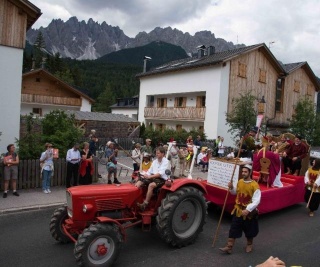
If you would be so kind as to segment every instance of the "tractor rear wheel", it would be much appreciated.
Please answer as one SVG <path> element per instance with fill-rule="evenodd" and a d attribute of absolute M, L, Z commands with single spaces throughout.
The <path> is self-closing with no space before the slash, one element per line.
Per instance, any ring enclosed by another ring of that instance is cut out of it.
<path fill-rule="evenodd" d="M 116 260 L 120 251 L 123 240 L 120 232 L 118 226 L 114 225 L 97 223 L 99 224 L 91 225 L 85 229 L 81 235 L 79 235 L 78 239 L 75 245 L 74 253 L 78 266 L 111 266 Z"/>
<path fill-rule="evenodd" d="M 198 235 L 203 230 L 203 226 L 205 223 L 207 206 L 202 192 L 198 189 L 190 186 L 186 186 L 181 188 L 174 192 L 167 194 L 166 198 L 163 199 L 161 205 L 158 209 L 157 224 L 157 228 L 162 239 L 173 246 L 180 247 L 188 245 L 194 242 Z"/>
<path fill-rule="evenodd" d="M 71 240 L 64 232 L 62 226 L 67 218 L 68 218 L 67 207 L 65 206 L 61 207 L 60 207 L 55 210 L 51 218 L 50 225 L 50 231 L 53 238 L 61 243 L 67 243 L 71 242 Z"/>

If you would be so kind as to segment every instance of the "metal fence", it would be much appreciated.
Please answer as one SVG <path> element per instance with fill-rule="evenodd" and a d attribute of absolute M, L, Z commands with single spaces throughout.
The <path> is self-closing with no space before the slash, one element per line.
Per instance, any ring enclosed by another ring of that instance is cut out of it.
<path fill-rule="evenodd" d="M 21 189 L 38 188 L 42 186 L 42 181 L 40 163 L 39 159 L 34 160 L 20 160 L 19 163 L 18 170 L 17 189 Z M 67 168 L 66 160 L 63 157 L 58 159 L 54 159 L 54 175 L 51 179 L 51 186 L 60 186 L 65 185 L 66 172 Z M 98 162 L 96 158 L 93 158 L 94 167 L 93 180 L 96 183 L 98 176 Z M 1 173 L 1 179 L 2 181 L 0 187 L 2 191 L 4 189 L 3 185 L 3 181 L 4 181 L 3 177 L 4 166 L 2 165 L 0 169 Z"/>

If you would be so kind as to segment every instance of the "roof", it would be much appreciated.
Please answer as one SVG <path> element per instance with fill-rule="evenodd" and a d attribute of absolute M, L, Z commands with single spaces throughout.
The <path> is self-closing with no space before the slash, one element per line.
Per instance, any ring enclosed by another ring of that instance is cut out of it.
<path fill-rule="evenodd" d="M 281 65 L 273 55 L 267 46 L 263 42 L 262 44 L 258 44 L 224 51 L 215 53 L 207 56 L 205 55 L 199 58 L 197 56 L 178 60 L 167 63 L 152 69 L 147 72 L 138 74 L 136 77 L 142 77 L 157 74 L 175 71 L 207 66 L 219 64 L 226 62 L 232 59 L 255 50 L 259 49 L 269 58 L 272 65 L 276 68 L 279 73 L 285 73 L 285 71 Z"/>
<path fill-rule="evenodd" d="M 10 0 L 13 4 L 22 9 L 27 15 L 27 29 L 28 31 L 31 27 L 37 20 L 42 14 L 40 9 L 36 6 L 30 2 L 26 0 Z"/>
<path fill-rule="evenodd" d="M 103 113 L 95 112 L 77 111 L 69 110 L 65 112 L 69 115 L 73 114 L 75 115 L 75 119 L 81 121 L 106 121 L 129 122 L 138 122 L 137 120 L 126 116 L 122 114 Z"/>
<path fill-rule="evenodd" d="M 290 63 L 286 64 L 282 64 L 282 65 L 285 70 L 287 74 L 289 74 L 300 68 L 304 69 L 307 74 L 312 82 L 314 83 L 316 91 L 319 91 L 320 89 L 320 82 L 319 78 L 315 75 L 308 63 L 306 61 L 304 62 Z"/>
<path fill-rule="evenodd" d="M 35 69 L 37 70 L 32 70 L 23 74 L 22 77 L 26 77 L 34 75 L 38 73 L 42 73 L 46 75 L 50 78 L 58 81 L 71 91 L 88 100 L 89 102 L 94 103 L 95 101 L 95 100 L 91 98 L 86 94 L 84 93 L 72 86 L 60 79 L 55 76 L 48 71 L 44 69 Z"/>

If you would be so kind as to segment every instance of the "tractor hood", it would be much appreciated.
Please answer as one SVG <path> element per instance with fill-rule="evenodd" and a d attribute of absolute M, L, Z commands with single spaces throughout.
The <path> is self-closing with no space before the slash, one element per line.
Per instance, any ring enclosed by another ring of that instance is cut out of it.
<path fill-rule="evenodd" d="M 85 204 L 86 205 L 94 208 L 90 210 L 94 213 L 95 212 L 108 210 L 110 211 L 114 210 L 118 210 L 130 207 L 138 200 L 141 195 L 141 190 L 137 188 L 131 184 L 112 185 L 102 184 L 96 185 L 86 185 L 71 187 L 67 189 L 67 203 L 69 212 L 70 211 L 74 210 L 74 214 L 82 210 Z"/>
<path fill-rule="evenodd" d="M 68 190 L 71 194 L 71 195 L 80 199 L 82 198 L 85 199 L 91 199 L 104 197 L 108 196 L 109 197 L 114 197 L 118 198 L 123 197 L 123 195 L 133 194 L 138 193 L 141 191 L 133 185 L 131 184 L 122 184 L 118 185 L 112 184 L 113 185 L 103 184 L 97 184 L 95 185 L 84 185 L 72 187 L 68 188 Z"/>

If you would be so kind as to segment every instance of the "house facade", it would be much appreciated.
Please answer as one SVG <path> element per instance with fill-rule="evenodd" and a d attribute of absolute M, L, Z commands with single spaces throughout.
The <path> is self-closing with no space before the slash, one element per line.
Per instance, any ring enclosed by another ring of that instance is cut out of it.
<path fill-rule="evenodd" d="M 0 90 L 1 94 L 0 101 L 0 109 L 1 117 L 0 122 L 2 135 L 0 137 L 0 152 L 4 153 L 8 144 L 14 143 L 16 138 L 19 138 L 20 122 L 20 109 L 21 87 L 21 79 L 23 55 L 23 51 L 25 44 L 26 31 L 34 24 L 41 14 L 41 10 L 28 1 L 22 0 L 2 0 L 0 3 L 0 79 Z"/>
<path fill-rule="evenodd" d="M 112 115 L 113 114 L 122 114 L 128 117 L 132 118 L 136 120 L 138 119 L 139 97 L 139 95 L 128 98 L 118 98 L 116 103 L 114 105 L 110 106 Z"/>
<path fill-rule="evenodd" d="M 209 139 L 214 139 L 219 135 L 225 137 L 225 144 L 230 146 L 235 143 L 228 131 L 226 123 L 226 113 L 232 111 L 232 101 L 243 93 L 249 92 L 257 98 L 257 112 L 259 103 L 262 98 L 266 101 L 264 112 L 264 123 L 270 127 L 284 124 L 292 115 L 293 107 L 301 96 L 306 92 L 307 88 L 311 98 L 316 100 L 316 93 L 319 89 L 319 84 L 310 68 L 301 66 L 295 71 L 287 72 L 285 67 L 279 63 L 264 43 L 217 53 L 210 47 L 204 52 L 204 47 L 200 47 L 197 57 L 184 59 L 168 63 L 138 75 L 140 81 L 139 120 L 160 129 L 171 128 L 178 130 L 182 128 L 188 130 L 193 128 L 203 130 Z M 286 97 L 293 92 L 291 80 L 300 81 L 301 91 L 294 97 Z"/>
<path fill-rule="evenodd" d="M 63 110 L 86 111 L 91 111 L 91 107 L 94 100 L 85 94 L 52 75 L 52 74 L 44 69 L 37 69 L 24 74 L 23 74 L 22 78 L 21 101 L 21 115 L 26 115 L 32 113 L 39 116 L 43 116 L 53 110 L 58 109 Z"/>

